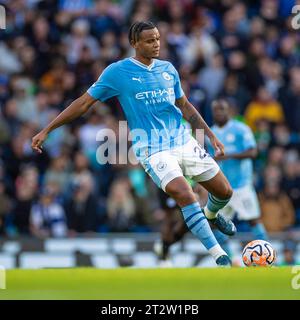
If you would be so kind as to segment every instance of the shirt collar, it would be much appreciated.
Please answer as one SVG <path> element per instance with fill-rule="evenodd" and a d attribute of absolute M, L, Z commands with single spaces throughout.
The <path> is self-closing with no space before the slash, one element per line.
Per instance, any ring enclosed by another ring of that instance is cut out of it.
<path fill-rule="evenodd" d="M 220 131 L 222 131 L 228 128 L 232 125 L 232 119 L 229 119 L 227 123 L 223 126 L 222 127 L 215 125 L 216 129 Z"/>
<path fill-rule="evenodd" d="M 139 66 L 150 71 L 151 71 L 154 66 L 155 62 L 155 59 L 153 59 L 153 61 L 149 66 L 144 64 L 141 62 L 132 57 L 128 59 L 130 60 L 130 61 Z"/>

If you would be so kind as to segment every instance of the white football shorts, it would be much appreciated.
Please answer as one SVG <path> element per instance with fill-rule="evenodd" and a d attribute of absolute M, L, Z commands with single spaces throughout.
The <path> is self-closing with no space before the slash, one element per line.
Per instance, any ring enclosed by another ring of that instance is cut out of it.
<path fill-rule="evenodd" d="M 150 176 L 157 186 L 164 190 L 169 182 L 178 177 L 184 176 L 192 179 L 197 182 L 206 181 L 212 179 L 220 170 L 218 165 L 210 155 L 205 150 L 192 136 L 189 141 L 185 145 L 168 150 L 155 153 L 144 160 L 141 163 L 145 170 Z"/>
<path fill-rule="evenodd" d="M 231 219 L 237 214 L 238 219 L 245 221 L 255 219 L 260 217 L 260 209 L 258 200 L 256 192 L 252 185 L 248 185 L 241 188 L 235 189 L 233 190 L 233 194 L 230 200 L 226 206 L 222 209 L 219 212 L 225 216 L 226 218 Z"/>

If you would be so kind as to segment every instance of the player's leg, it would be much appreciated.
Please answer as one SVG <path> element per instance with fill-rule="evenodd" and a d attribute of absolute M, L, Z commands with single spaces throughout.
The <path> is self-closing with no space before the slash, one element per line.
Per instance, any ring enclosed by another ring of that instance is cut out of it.
<path fill-rule="evenodd" d="M 185 222 L 194 235 L 199 239 L 215 259 L 217 264 L 222 265 L 229 265 L 231 264 L 230 260 L 224 251 L 217 242 L 212 232 L 207 220 L 191 187 L 183 176 L 183 172 L 175 155 L 167 151 L 163 151 L 153 155 L 145 160 L 142 164 L 147 172 L 158 186 L 169 194 L 176 202 L 181 209 Z"/>
<path fill-rule="evenodd" d="M 173 228 L 174 224 L 173 217 L 175 209 L 167 208 L 169 209 L 164 209 L 165 213 L 165 216 L 162 224 L 161 231 L 161 249 L 159 253 L 158 251 L 159 258 L 162 260 L 167 260 L 169 257 L 169 250 L 170 246 L 173 242 Z"/>
<path fill-rule="evenodd" d="M 165 218 L 161 231 L 161 237 L 160 241 L 155 243 L 154 250 L 158 257 L 161 262 L 159 266 L 164 266 L 169 267 L 173 265 L 169 259 L 170 255 L 170 247 L 177 242 L 183 239 L 184 236 L 189 230 L 182 218 L 174 224 L 174 215 L 177 210 L 167 209 L 169 210 L 165 210 L 167 218 Z"/>
<path fill-rule="evenodd" d="M 210 219 L 216 218 L 218 211 L 225 207 L 231 199 L 233 191 L 228 181 L 222 172 L 219 170 L 217 174 L 213 177 L 208 180 L 198 182 L 208 191 L 208 200 L 206 206 L 204 207 L 205 215 Z"/>
<path fill-rule="evenodd" d="M 208 201 L 204 209 L 205 215 L 219 230 L 228 235 L 233 235 L 236 233 L 236 229 L 233 223 L 224 219 L 222 215 L 218 214 L 218 211 L 224 207 L 229 202 L 232 195 L 232 189 L 228 181 L 221 171 L 218 165 L 198 142 L 193 137 L 185 147 L 183 155 L 183 161 L 182 161 L 185 171 L 185 175 L 191 178 L 202 185 L 209 193 L 208 197 Z"/>
<path fill-rule="evenodd" d="M 219 230 L 213 225 L 211 225 L 212 229 L 213 232 L 218 242 L 228 255 L 230 258 L 231 256 L 231 251 L 229 245 L 229 237 Z M 200 184 L 196 183 L 193 188 L 199 199 L 199 203 L 207 203 L 208 194 L 207 190 L 200 185 Z M 233 197 L 232 197 L 229 203 L 222 209 L 218 212 L 221 214 L 229 220 L 232 220 L 235 214 L 234 210 L 233 209 L 230 204 L 233 199 Z"/>
<path fill-rule="evenodd" d="M 217 174 L 213 177 L 207 180 L 203 180 L 204 178 L 202 175 L 202 181 L 198 179 L 199 183 L 209 192 L 208 196 L 208 200 L 206 205 L 204 209 L 205 214 L 209 221 L 216 226 L 219 230 L 225 234 L 232 236 L 236 233 L 236 228 L 231 220 L 225 220 L 222 214 L 218 214 L 219 210 L 220 210 L 226 206 L 230 200 L 233 192 L 231 187 L 228 181 L 222 172 L 219 170 Z"/>
<path fill-rule="evenodd" d="M 173 231 L 172 242 L 169 244 L 171 245 L 183 239 L 184 236 L 189 230 L 187 226 L 183 220 L 182 219 L 178 221 L 177 221 L 174 227 Z"/>
<path fill-rule="evenodd" d="M 258 200 L 256 192 L 252 185 L 248 185 L 238 189 L 234 191 L 234 198 L 232 203 L 237 213 L 240 220 L 246 221 L 249 223 L 254 239 L 268 240 L 268 236 L 264 226 L 260 219 L 261 214 Z"/>
<path fill-rule="evenodd" d="M 234 216 L 235 216 L 236 212 L 234 205 L 235 196 L 235 192 L 233 192 L 233 195 L 227 205 L 223 208 L 219 210 L 219 214 L 223 216 L 226 220 L 233 220 Z M 230 257 L 231 259 L 235 257 L 233 257 L 233 253 L 230 249 L 229 244 L 229 236 L 228 236 L 221 232 L 217 229 L 213 229 L 215 236 L 219 243 L 226 252 Z"/>
<path fill-rule="evenodd" d="M 164 227 L 162 229 L 162 259 L 166 259 L 168 257 L 169 253 L 170 246 L 183 239 L 184 235 L 189 231 L 188 227 L 182 219 L 174 222 L 174 214 L 176 214 L 177 209 L 170 209 L 166 210 L 166 216 L 168 216 L 166 223 L 164 223 Z"/>
<path fill-rule="evenodd" d="M 160 207 L 164 210 L 165 214 L 162 225 L 161 230 L 161 241 L 156 243 L 155 244 L 155 251 L 161 261 L 167 261 L 169 256 L 169 250 L 171 245 L 182 239 L 188 230 L 188 229 L 181 217 L 177 217 L 178 211 L 178 207 L 175 200 L 168 195 L 163 190 L 159 189 L 159 194 Z"/>
<path fill-rule="evenodd" d="M 173 226 L 174 225 L 173 216 L 175 210 L 170 208 L 165 208 L 163 209 L 164 213 L 164 216 L 161 227 L 160 232 L 160 239 L 154 243 L 154 251 L 156 254 L 158 258 L 158 265 L 161 267 L 172 267 L 172 263 L 170 259 L 169 253 L 172 240 Z"/>
<path fill-rule="evenodd" d="M 248 221 L 249 225 L 250 225 L 251 231 L 254 237 L 254 239 L 263 240 L 267 241 L 268 240 L 268 236 L 265 228 L 261 220 L 262 219 L 256 218 L 258 219 L 252 219 Z"/>
<path fill-rule="evenodd" d="M 213 232 L 215 236 L 215 237 L 220 245 L 222 247 L 229 257 L 231 257 L 231 252 L 229 246 L 229 236 L 225 235 L 224 233 L 219 230 L 215 228 L 214 230 L 213 228 Z"/>
<path fill-rule="evenodd" d="M 186 224 L 189 229 L 203 244 L 216 261 L 217 264 L 223 265 L 227 265 L 231 264 L 230 260 L 225 252 L 218 243 L 214 235 L 195 195 L 191 187 L 183 176 L 179 176 L 174 179 L 167 184 L 165 188 L 166 192 L 173 198 L 181 208 L 184 220 Z"/>

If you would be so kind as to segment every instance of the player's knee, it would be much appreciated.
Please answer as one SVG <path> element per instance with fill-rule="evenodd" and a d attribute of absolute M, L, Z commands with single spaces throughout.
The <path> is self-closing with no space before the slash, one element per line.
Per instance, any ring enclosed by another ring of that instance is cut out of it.
<path fill-rule="evenodd" d="M 233 194 L 233 190 L 232 187 L 228 184 L 226 184 L 221 193 L 219 196 L 220 199 L 229 199 L 231 198 Z"/>
<path fill-rule="evenodd" d="M 233 194 L 233 190 L 231 186 L 228 184 L 225 189 L 224 192 L 224 199 L 229 199 L 231 198 Z"/>
<path fill-rule="evenodd" d="M 176 201 L 178 205 L 182 206 L 191 203 L 195 202 L 196 200 L 195 196 L 192 190 L 189 186 L 173 186 L 171 185 L 166 188 L 166 192 Z"/>
<path fill-rule="evenodd" d="M 181 201 L 184 201 L 184 205 L 186 205 L 190 204 L 197 201 L 196 200 L 194 193 L 190 190 L 186 190 L 186 191 L 181 193 L 180 197 Z"/>

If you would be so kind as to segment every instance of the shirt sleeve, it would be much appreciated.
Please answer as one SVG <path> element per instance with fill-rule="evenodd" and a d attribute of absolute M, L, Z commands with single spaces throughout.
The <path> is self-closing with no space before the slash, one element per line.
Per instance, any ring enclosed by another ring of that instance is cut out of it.
<path fill-rule="evenodd" d="M 175 78 L 174 81 L 174 86 L 175 98 L 178 99 L 184 96 L 184 92 L 181 86 L 180 76 L 179 76 L 178 72 L 172 64 L 172 66 Z"/>
<path fill-rule="evenodd" d="M 256 143 L 252 130 L 246 125 L 242 127 L 241 134 L 242 135 L 241 138 L 242 142 L 243 150 L 246 150 L 251 149 L 256 147 Z"/>
<path fill-rule="evenodd" d="M 118 77 L 115 64 L 112 64 L 106 68 L 99 77 L 97 81 L 87 90 L 87 93 L 95 99 L 102 101 L 105 101 L 115 96 L 119 96 L 119 92 L 117 86 L 116 81 Z"/>

